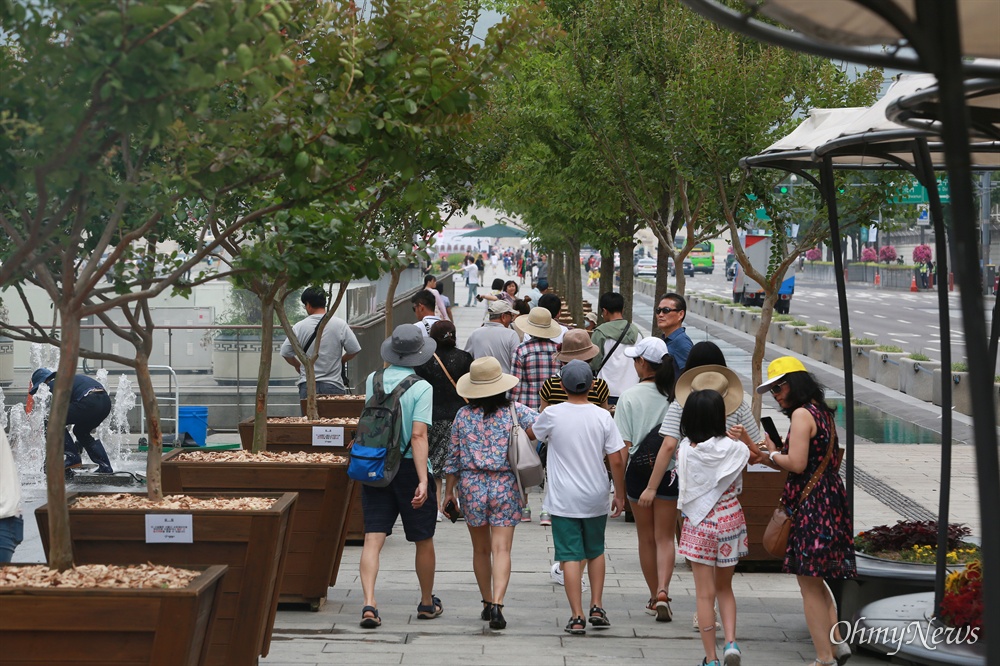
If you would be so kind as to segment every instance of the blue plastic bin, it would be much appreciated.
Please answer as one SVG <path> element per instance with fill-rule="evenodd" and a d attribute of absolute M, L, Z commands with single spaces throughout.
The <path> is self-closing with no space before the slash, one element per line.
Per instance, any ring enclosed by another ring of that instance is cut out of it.
<path fill-rule="evenodd" d="M 201 446 L 205 446 L 207 435 L 207 428 L 208 408 L 205 406 L 180 406 L 177 429 L 178 433 L 185 432 Z"/>

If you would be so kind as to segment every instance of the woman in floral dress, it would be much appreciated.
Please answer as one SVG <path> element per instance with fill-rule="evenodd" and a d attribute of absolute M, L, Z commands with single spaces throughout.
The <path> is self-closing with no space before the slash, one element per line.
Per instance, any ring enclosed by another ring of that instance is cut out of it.
<path fill-rule="evenodd" d="M 814 665 L 825 666 L 845 663 L 852 653 L 837 631 L 837 608 L 825 579 L 847 579 L 856 577 L 853 537 L 846 489 L 839 475 L 840 458 L 836 449 L 834 411 L 825 401 L 823 389 L 799 360 L 792 357 L 780 357 L 769 364 L 767 381 L 756 389 L 761 394 L 770 391 L 783 412 L 791 418 L 791 427 L 785 443 L 766 440 L 770 466 L 789 471 L 781 502 L 791 514 L 792 523 L 782 571 L 796 574 L 803 598 L 805 617 L 817 655 Z M 813 474 L 819 469 L 830 450 L 831 438 L 835 438 L 833 456 L 820 475 L 811 493 L 800 504 L 800 499 Z"/>
<path fill-rule="evenodd" d="M 458 411 L 454 421 L 444 471 L 446 475 L 445 506 L 457 497 L 460 501 L 473 545 L 473 568 L 482 596 L 483 609 L 481 617 L 493 629 L 505 629 L 506 621 L 501 610 L 511 571 L 510 554 L 514 529 L 521 519 L 521 498 L 508 459 L 508 447 L 514 414 L 521 428 L 530 429 L 537 417 L 537 412 L 507 398 L 506 393 L 519 383 L 516 377 L 502 372 L 499 361 L 491 356 L 474 360 L 469 373 L 458 380 L 456 392 L 470 402 Z"/>

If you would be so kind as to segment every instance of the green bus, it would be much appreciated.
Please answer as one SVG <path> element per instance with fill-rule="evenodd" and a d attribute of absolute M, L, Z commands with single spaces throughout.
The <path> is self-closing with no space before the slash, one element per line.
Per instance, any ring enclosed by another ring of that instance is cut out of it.
<path fill-rule="evenodd" d="M 712 243 L 707 241 L 696 244 L 688 256 L 692 263 L 696 273 L 700 272 L 703 273 L 712 274 L 714 270 L 714 248 Z M 683 248 L 686 242 L 686 238 L 682 237 L 675 237 L 675 247 L 678 251 Z"/>

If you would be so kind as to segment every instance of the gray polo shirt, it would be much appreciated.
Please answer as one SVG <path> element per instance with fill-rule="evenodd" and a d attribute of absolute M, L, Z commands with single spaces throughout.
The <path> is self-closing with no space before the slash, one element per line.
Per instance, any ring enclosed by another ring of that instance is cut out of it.
<path fill-rule="evenodd" d="M 464 350 L 471 354 L 474 359 L 491 356 L 498 360 L 504 373 L 510 373 L 513 353 L 520 343 L 517 333 L 498 322 L 490 321 L 471 333 Z"/>
<path fill-rule="evenodd" d="M 341 370 L 342 358 L 344 354 L 353 354 L 360 351 L 361 347 L 355 335 L 345 320 L 334 316 L 327 323 L 320 338 L 320 352 L 315 364 L 316 382 L 331 382 L 343 389 L 343 382 Z M 293 325 L 293 331 L 302 346 L 310 338 L 323 316 L 322 314 L 313 314 Z M 280 352 L 283 357 L 296 358 L 290 343 L 287 339 L 282 344 Z M 297 384 L 305 383 L 305 371 L 303 366 L 300 370 L 300 377 Z M 307 355 L 315 351 L 315 340 L 307 351 Z"/>

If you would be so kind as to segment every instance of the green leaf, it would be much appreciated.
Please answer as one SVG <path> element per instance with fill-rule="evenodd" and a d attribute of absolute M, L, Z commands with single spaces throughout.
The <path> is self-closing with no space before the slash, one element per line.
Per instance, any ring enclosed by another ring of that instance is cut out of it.
<path fill-rule="evenodd" d="M 404 105 L 408 113 L 412 114 L 416 114 L 418 110 L 418 107 L 415 101 L 411 99 L 405 99 Z"/>

